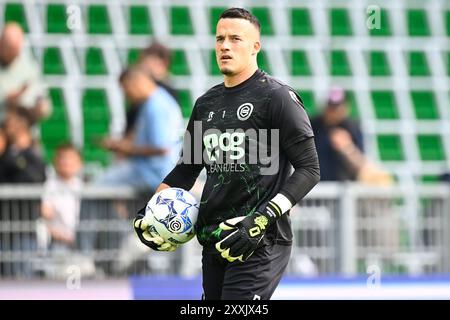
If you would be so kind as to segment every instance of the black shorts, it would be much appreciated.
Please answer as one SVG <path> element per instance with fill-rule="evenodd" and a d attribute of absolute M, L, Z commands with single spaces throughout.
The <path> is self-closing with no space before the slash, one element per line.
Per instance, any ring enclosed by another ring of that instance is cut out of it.
<path fill-rule="evenodd" d="M 202 256 L 203 284 L 203 299 L 208 300 L 266 300 L 270 299 L 279 283 L 289 261 L 291 252 L 291 245 L 270 244 L 259 248 L 251 255 L 247 261 L 243 262 L 236 261 L 231 263 L 222 257 L 217 253 L 209 253 L 204 250 Z"/>

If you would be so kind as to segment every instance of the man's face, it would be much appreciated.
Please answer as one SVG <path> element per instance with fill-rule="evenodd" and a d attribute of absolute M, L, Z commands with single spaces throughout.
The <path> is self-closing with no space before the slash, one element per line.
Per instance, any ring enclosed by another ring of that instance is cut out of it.
<path fill-rule="evenodd" d="M 252 65 L 256 58 L 256 55 L 260 49 L 259 33 L 256 27 L 248 20 L 235 18 L 225 18 L 218 21 L 216 32 L 216 58 L 220 71 L 225 75 L 230 76 L 238 74 Z"/>
<path fill-rule="evenodd" d="M 326 121 L 331 125 L 336 125 L 340 123 L 345 120 L 348 116 L 349 112 L 347 105 L 345 102 L 344 102 L 339 105 L 330 107 L 329 105 L 326 109 Z"/>
<path fill-rule="evenodd" d="M 151 75 L 154 79 L 159 80 L 164 80 L 167 76 L 168 72 L 168 68 L 167 64 L 163 60 L 156 56 L 150 55 L 143 57 L 139 63 L 146 72 Z"/>
<path fill-rule="evenodd" d="M 121 82 L 122 87 L 127 100 L 132 103 L 139 103 L 142 98 L 142 85 L 143 85 L 141 81 L 145 81 L 147 79 L 142 79 L 142 77 L 139 77 L 135 76 L 131 78 L 129 78 Z"/>

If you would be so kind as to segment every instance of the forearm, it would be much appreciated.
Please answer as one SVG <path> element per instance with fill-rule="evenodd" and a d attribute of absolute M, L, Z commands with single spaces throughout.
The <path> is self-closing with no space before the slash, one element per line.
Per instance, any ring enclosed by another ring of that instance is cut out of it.
<path fill-rule="evenodd" d="M 340 150 L 338 150 L 345 158 L 352 168 L 358 173 L 366 164 L 366 160 L 364 156 L 357 146 L 353 144 L 351 144 L 346 147 Z"/>
<path fill-rule="evenodd" d="M 130 156 L 157 156 L 164 155 L 169 151 L 166 149 L 147 146 L 137 146 L 133 145 L 128 152 L 125 152 Z"/>
<path fill-rule="evenodd" d="M 200 172 L 203 168 L 203 165 L 195 165 L 180 163 L 169 173 L 163 181 L 162 185 L 166 185 L 172 187 L 177 187 L 182 188 L 186 190 L 190 190 L 194 184 Z"/>
<path fill-rule="evenodd" d="M 320 169 L 319 162 L 313 137 L 292 145 L 285 150 L 295 170 L 286 182 L 279 193 L 283 195 L 294 205 L 304 197 L 320 180 Z"/>

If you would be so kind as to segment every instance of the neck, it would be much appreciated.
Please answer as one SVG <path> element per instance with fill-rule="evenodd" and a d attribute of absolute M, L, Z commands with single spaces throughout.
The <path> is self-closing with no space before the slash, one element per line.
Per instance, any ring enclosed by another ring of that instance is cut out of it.
<path fill-rule="evenodd" d="M 237 74 L 228 76 L 229 75 L 224 75 L 224 81 L 225 87 L 233 87 L 238 85 L 248 79 L 255 73 L 258 68 L 257 65 L 253 65 L 250 67 L 245 69 L 241 72 Z"/>
<path fill-rule="evenodd" d="M 134 101 L 133 103 L 138 105 L 143 103 L 149 99 L 149 97 L 151 97 L 155 91 L 156 90 L 156 86 L 152 86 L 152 87 L 147 88 L 147 90 L 141 94 L 138 98 L 134 99 Z"/>

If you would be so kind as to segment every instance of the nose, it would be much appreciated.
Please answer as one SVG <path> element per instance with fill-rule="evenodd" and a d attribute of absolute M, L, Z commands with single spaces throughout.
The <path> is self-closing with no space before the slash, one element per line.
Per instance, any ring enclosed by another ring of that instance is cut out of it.
<path fill-rule="evenodd" d="M 225 51 L 229 51 L 230 50 L 229 46 L 229 42 L 226 38 L 221 44 L 220 49 L 220 51 L 225 52 Z"/>

